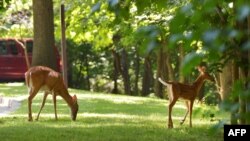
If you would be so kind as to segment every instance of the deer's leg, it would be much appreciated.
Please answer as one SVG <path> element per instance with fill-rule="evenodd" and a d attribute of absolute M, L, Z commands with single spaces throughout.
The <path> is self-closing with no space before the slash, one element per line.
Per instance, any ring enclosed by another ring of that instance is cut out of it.
<path fill-rule="evenodd" d="M 190 101 L 189 109 L 190 113 L 189 111 L 190 117 L 189 124 L 191 128 L 192 126 L 192 114 L 193 102 L 195 101 L 191 100 L 193 101 Z"/>
<path fill-rule="evenodd" d="M 57 116 L 56 103 L 56 95 L 53 91 L 53 101 L 54 105 L 55 119 L 57 120 L 58 119 Z"/>
<path fill-rule="evenodd" d="M 33 120 L 32 117 L 32 110 L 31 105 L 32 107 L 32 101 L 33 99 L 36 95 L 39 89 L 38 88 L 36 89 L 32 87 L 29 89 L 28 105 L 28 121 L 32 121 Z"/>
<path fill-rule="evenodd" d="M 180 122 L 181 125 L 184 123 L 189 112 L 189 105 L 190 107 L 189 101 L 185 101 L 186 106 L 187 110 L 185 116 L 184 117 Z"/>
<path fill-rule="evenodd" d="M 169 107 L 168 111 L 169 110 L 168 112 L 169 114 L 168 117 L 169 115 L 168 124 L 168 128 L 173 128 L 173 123 L 171 113 L 172 113 L 172 109 L 175 104 L 177 100 L 178 99 L 174 98 L 170 101 L 169 105 L 168 109 Z"/>
<path fill-rule="evenodd" d="M 41 112 L 45 104 L 46 99 L 49 93 L 47 92 L 45 92 L 44 95 L 41 107 L 40 106 L 40 110 L 37 116 L 36 120 L 38 120 Z"/>

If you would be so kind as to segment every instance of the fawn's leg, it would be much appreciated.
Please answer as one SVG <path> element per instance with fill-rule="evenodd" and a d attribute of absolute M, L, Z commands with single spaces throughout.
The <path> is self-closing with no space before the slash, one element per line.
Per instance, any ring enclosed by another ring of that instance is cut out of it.
<path fill-rule="evenodd" d="M 54 107 L 55 117 L 56 121 L 58 119 L 57 116 L 56 103 L 56 95 L 57 94 L 53 93 L 53 99 Z"/>
<path fill-rule="evenodd" d="M 189 109 L 190 113 L 189 112 L 190 116 L 190 121 L 189 124 L 191 128 L 192 126 L 192 114 L 193 102 L 195 101 L 191 100 L 193 101 L 190 101 Z"/>
<path fill-rule="evenodd" d="M 40 110 L 37 116 L 36 120 L 38 120 L 41 112 L 45 104 L 46 99 L 49 93 L 47 92 L 45 92 L 44 95 L 41 107 L 40 106 Z"/>
<path fill-rule="evenodd" d="M 32 102 L 33 98 L 35 97 L 39 89 L 38 88 L 34 88 L 32 86 L 29 90 L 28 105 L 28 121 L 32 121 L 33 120 L 32 115 L 32 108 L 31 110 Z"/>
<path fill-rule="evenodd" d="M 176 98 L 173 98 L 172 102 L 171 100 L 169 104 L 169 110 L 168 108 L 169 112 L 168 110 L 169 116 L 168 114 L 169 118 L 168 123 L 168 128 L 173 128 L 173 123 L 171 113 L 172 113 L 172 109 L 175 104 L 177 100 Z"/>
<path fill-rule="evenodd" d="M 181 125 L 184 123 L 189 112 L 189 108 L 190 104 L 189 101 L 185 101 L 185 102 L 187 109 L 186 113 L 184 117 L 180 122 Z"/>

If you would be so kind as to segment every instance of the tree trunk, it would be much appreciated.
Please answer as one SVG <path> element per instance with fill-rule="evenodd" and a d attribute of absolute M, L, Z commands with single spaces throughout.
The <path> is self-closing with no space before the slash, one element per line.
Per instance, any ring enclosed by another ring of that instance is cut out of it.
<path fill-rule="evenodd" d="M 246 123 L 246 124 L 250 124 L 250 96 L 248 96 L 247 99 L 246 106 L 247 104 L 246 109 L 246 115 L 248 115 L 247 118 L 248 116 Z M 249 88 L 250 86 L 250 82 L 249 79 L 246 83 L 246 89 L 248 89 L 248 94 L 250 92 Z M 250 50 L 248 50 L 248 63 L 249 65 L 250 63 Z M 248 73 L 247 78 L 250 78 L 250 66 L 248 65 Z M 250 15 L 249 18 L 248 22 L 249 20 L 249 31 L 250 29 Z"/>
<path fill-rule="evenodd" d="M 246 106 L 247 108 L 246 101 L 246 97 L 244 95 L 243 91 L 245 90 L 244 86 L 246 78 L 245 73 L 244 75 L 244 70 L 241 68 L 239 68 L 239 77 L 242 81 L 243 88 L 242 86 L 241 89 L 242 87 L 242 91 L 243 92 L 239 93 L 239 105 L 240 103 L 239 112 L 240 117 L 239 122 L 241 124 L 246 124 L 246 115 L 245 117 L 246 111 Z"/>
<path fill-rule="evenodd" d="M 170 81 L 174 81 L 174 72 L 171 64 L 172 64 L 170 57 L 170 52 L 167 47 L 167 44 L 166 39 L 165 41 L 163 36 L 163 41 L 161 42 L 162 46 L 158 52 L 157 57 L 157 71 L 155 85 L 155 92 L 156 96 L 161 97 L 159 98 L 164 98 L 168 95 L 164 95 L 164 89 L 162 88 L 167 88 L 161 84 L 158 80 L 159 76 L 160 77 L 165 80 Z"/>
<path fill-rule="evenodd" d="M 124 86 L 124 90 L 125 94 L 131 95 L 130 79 L 129 73 L 128 62 L 127 53 L 125 49 L 122 49 L 121 56 L 121 64 L 122 72 L 121 72 L 122 74 Z"/>
<path fill-rule="evenodd" d="M 179 59 L 179 82 L 183 83 L 187 82 L 186 81 L 181 69 L 182 62 L 183 62 L 185 54 L 184 49 L 181 43 L 179 46 L 179 54 L 180 52 Z"/>
<path fill-rule="evenodd" d="M 151 68 L 152 70 L 151 66 L 150 55 L 149 55 L 145 57 L 144 60 L 144 71 L 143 78 L 142 87 L 142 91 L 141 95 L 144 96 L 146 96 L 150 94 L 150 90 L 152 81 L 151 77 L 152 79 L 151 75 L 152 77 L 152 72 Z"/>
<path fill-rule="evenodd" d="M 78 75 L 75 76 L 77 76 L 76 81 L 77 82 L 76 85 L 77 88 L 84 88 L 83 80 L 84 76 L 84 74 L 82 74 L 83 69 L 84 71 L 84 66 L 83 62 L 79 62 L 79 68 Z"/>
<path fill-rule="evenodd" d="M 164 86 L 158 81 L 158 78 L 161 78 L 165 80 L 167 79 L 167 74 L 166 59 L 166 53 L 164 53 L 164 49 L 162 48 L 158 51 L 157 58 L 157 69 L 155 83 L 155 94 L 157 97 L 164 98 L 164 94 L 163 90 Z"/>
<path fill-rule="evenodd" d="M 247 99 L 248 99 L 244 91 L 247 91 L 247 85 L 248 81 L 247 79 L 249 68 L 249 64 L 250 62 L 248 60 L 248 52 L 244 51 L 245 52 L 241 51 L 239 59 L 240 58 L 242 59 L 240 60 L 242 65 L 239 66 L 239 79 L 240 79 L 242 83 L 241 82 L 242 88 L 241 86 L 242 91 L 240 92 L 239 93 L 239 100 L 240 106 L 239 110 L 240 118 L 240 124 L 246 124 L 247 120 Z"/>
<path fill-rule="evenodd" d="M 237 64 L 238 70 L 238 78 L 241 83 L 240 89 L 242 90 L 238 92 L 239 97 L 239 101 L 238 101 L 240 106 L 239 109 L 239 113 L 240 117 L 239 120 L 240 124 L 246 124 L 247 114 L 247 98 L 244 94 L 247 90 L 247 77 L 249 69 L 249 64 L 250 62 L 248 60 L 248 52 L 245 51 L 241 48 L 243 47 L 245 43 L 249 42 L 250 36 L 249 38 L 250 32 L 250 19 L 249 15 L 246 19 L 240 21 L 236 21 L 236 29 L 238 29 L 243 34 L 238 42 L 238 45 L 236 49 L 237 55 L 238 55 L 236 60 L 241 62 Z M 236 0 L 235 2 L 235 11 L 239 9 L 236 8 L 239 4 Z M 241 60 L 238 60 L 239 59 Z"/>
<path fill-rule="evenodd" d="M 87 75 L 86 77 L 86 81 L 87 85 L 86 88 L 89 92 L 91 88 L 90 83 L 89 70 L 89 63 L 88 56 L 86 56 L 85 59 L 86 75 Z"/>
<path fill-rule="evenodd" d="M 220 88 L 221 86 L 220 92 L 220 96 L 222 101 L 226 99 L 229 95 L 231 91 L 232 81 L 232 67 L 231 69 L 232 63 L 227 63 L 222 70 L 222 73 L 220 73 L 220 86 L 221 84 Z"/>
<path fill-rule="evenodd" d="M 119 93 L 118 89 L 118 85 L 117 81 L 119 74 L 120 71 L 121 73 L 120 61 L 120 57 L 118 53 L 117 54 L 115 50 L 112 50 L 112 54 L 114 59 L 113 64 L 114 67 L 113 74 L 114 87 L 112 91 L 112 93 L 116 94 Z"/>
<path fill-rule="evenodd" d="M 164 56 L 166 56 L 166 62 L 165 60 L 166 64 L 167 71 L 166 71 L 164 66 L 163 70 L 164 72 L 162 73 L 166 73 L 169 75 L 167 77 L 169 81 L 175 81 L 174 75 L 174 71 L 171 64 L 172 64 L 170 58 L 171 57 L 170 54 L 169 50 L 168 50 L 164 52 Z"/>
<path fill-rule="evenodd" d="M 33 12 L 34 32 L 34 45 L 32 61 L 32 66 L 42 65 L 47 66 L 51 68 L 56 70 L 56 58 L 54 46 L 55 46 L 54 31 L 54 25 L 53 8 L 53 4 L 52 0 L 33 0 Z"/>
<path fill-rule="evenodd" d="M 232 83 L 231 81 L 232 85 L 231 83 L 230 86 L 233 86 L 239 78 L 239 68 L 237 66 L 235 61 L 234 60 L 231 64 L 232 68 L 231 66 L 232 77 L 231 75 L 232 79 Z M 231 118 L 231 124 L 238 124 L 238 120 L 237 115 L 239 110 L 238 108 L 236 109 L 232 111 L 231 110 L 231 115 L 230 120 Z M 238 94 L 237 96 L 232 95 L 231 98 L 232 96 L 232 104 L 236 104 L 239 103 L 239 98 Z M 229 87 L 226 89 L 229 89 L 230 92 L 233 90 Z"/>
<path fill-rule="evenodd" d="M 135 84 L 134 89 L 134 94 L 137 95 L 139 94 L 139 90 L 138 85 L 139 80 L 140 66 L 140 59 L 138 51 L 136 50 L 135 66 L 135 77 L 134 86 Z"/>

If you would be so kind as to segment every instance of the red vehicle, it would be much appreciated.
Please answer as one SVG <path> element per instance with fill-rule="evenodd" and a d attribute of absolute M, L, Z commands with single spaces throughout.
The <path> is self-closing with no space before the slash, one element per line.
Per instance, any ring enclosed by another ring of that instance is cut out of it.
<path fill-rule="evenodd" d="M 21 45 L 14 39 L 9 38 L 7 39 L 0 39 L 0 81 L 23 81 L 24 79 L 24 74 L 27 70 L 28 69 L 27 64 L 25 58 L 25 52 Z M 30 62 L 31 63 L 33 44 L 33 40 L 31 39 L 25 39 L 21 40 L 18 41 L 20 41 L 26 45 L 28 55 Z M 57 65 L 59 71 L 60 69 L 60 56 L 58 51 L 56 47 L 57 61 Z"/>

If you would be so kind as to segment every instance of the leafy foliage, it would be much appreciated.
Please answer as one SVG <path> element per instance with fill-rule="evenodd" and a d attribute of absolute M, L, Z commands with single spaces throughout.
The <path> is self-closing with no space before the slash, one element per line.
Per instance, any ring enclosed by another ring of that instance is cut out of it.
<path fill-rule="evenodd" d="M 31 1 L 27 0 L 14 0 L 12 1 L 8 0 L 4 2 L 6 2 L 6 5 L 4 11 L 0 11 L 1 16 L 0 20 L 0 24 L 2 25 L 0 29 L 1 33 L 0 34 L 2 37 L 12 37 L 21 38 L 28 37 L 32 36 L 32 31 L 33 23 L 31 19 L 32 18 L 31 5 Z"/>

